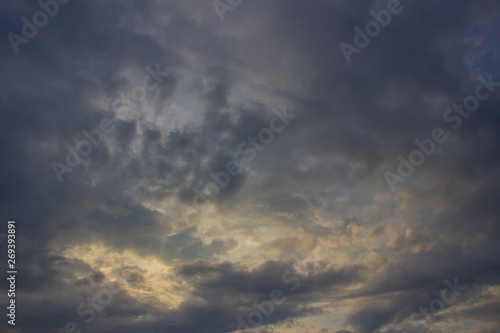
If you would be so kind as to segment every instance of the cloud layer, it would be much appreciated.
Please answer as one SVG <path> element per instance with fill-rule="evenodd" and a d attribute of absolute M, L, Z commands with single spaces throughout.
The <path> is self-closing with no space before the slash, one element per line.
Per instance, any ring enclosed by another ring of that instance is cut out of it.
<path fill-rule="evenodd" d="M 72 1 L 62 5 L 34 37 L 14 48 L 8 33 L 24 36 L 23 17 L 32 22 L 42 5 L 26 1 L 4 1 L 0 6 L 1 43 L 0 194 L 2 221 L 17 220 L 18 318 L 15 327 L 3 322 L 5 332 L 72 332 L 231 332 L 249 325 L 248 332 L 394 333 L 433 332 L 493 333 L 499 331 L 500 286 L 499 229 L 500 103 L 500 54 L 497 46 L 500 9 L 498 1 L 400 1 L 401 10 L 348 64 L 339 43 L 356 44 L 356 26 L 361 30 L 393 1 L 135 1 Z M 400 176 L 400 156 L 409 161 L 417 140 L 429 139 L 437 127 L 448 137 L 392 191 L 384 175 L 389 172 Z M 59 181 L 53 166 L 54 160 L 68 168 L 67 152 L 82 149 L 83 132 L 98 129 L 105 118 L 113 128 Z M 459 113 L 452 108 L 476 93 L 477 86 L 486 97 L 475 111 Z M 444 114 L 462 119 L 458 129 Z M 222 22 L 214 5 L 226 7 Z M 449 284 L 468 287 L 464 290 L 449 288 Z"/>

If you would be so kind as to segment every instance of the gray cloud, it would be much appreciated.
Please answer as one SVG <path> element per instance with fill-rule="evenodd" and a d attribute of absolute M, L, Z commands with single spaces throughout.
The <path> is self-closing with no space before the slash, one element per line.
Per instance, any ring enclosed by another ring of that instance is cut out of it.
<path fill-rule="evenodd" d="M 452 332 L 445 325 L 453 320 L 466 332 L 495 332 L 498 328 L 498 228 L 499 92 L 493 93 L 456 131 L 443 121 L 443 112 L 474 92 L 479 74 L 500 81 L 497 36 L 499 4 L 495 1 L 401 1 L 404 10 L 347 65 L 338 43 L 353 41 L 355 26 L 363 27 L 371 18 L 370 11 L 386 8 L 386 1 L 243 2 L 221 22 L 210 1 L 98 1 L 90 3 L 76 0 L 60 6 L 59 11 L 16 55 L 7 37 L 2 40 L 0 136 L 0 197 L 3 220 L 17 219 L 19 243 L 19 318 L 16 327 L 21 332 L 59 331 L 68 321 L 83 322 L 74 310 L 78 304 L 114 279 L 125 289 L 84 330 L 99 332 L 223 332 L 235 329 L 237 316 L 247 316 L 254 301 L 266 300 L 273 289 L 287 289 L 281 274 L 311 255 L 320 243 L 329 246 L 330 256 L 315 262 L 309 276 L 267 320 L 263 330 L 287 332 L 400 332 L 411 314 L 440 295 L 444 280 L 456 277 L 470 288 L 444 311 L 437 312 L 433 331 Z M 244 161 L 238 145 L 268 126 L 275 106 L 284 106 L 297 117 L 264 148 L 198 215 L 191 212 L 195 191 L 214 181 L 208 173 L 224 170 L 229 160 Z M 445 128 L 448 139 L 392 194 L 382 174 L 398 169 L 398 154 L 407 157 L 416 147 L 413 140 L 427 138 L 435 127 Z M 115 129 L 59 183 L 50 163 L 65 161 L 68 146 L 74 149 L 84 137 L 82 131 L 97 128 L 103 118 L 113 119 Z M 143 102 L 114 110 L 111 103 L 142 83 L 148 65 L 172 72 Z M 4 37 L 10 32 L 21 34 L 23 15 L 30 19 L 41 7 L 35 2 L 7 1 L 0 5 L 0 28 Z M 166 288 L 155 292 L 144 287 L 147 283 Z"/>

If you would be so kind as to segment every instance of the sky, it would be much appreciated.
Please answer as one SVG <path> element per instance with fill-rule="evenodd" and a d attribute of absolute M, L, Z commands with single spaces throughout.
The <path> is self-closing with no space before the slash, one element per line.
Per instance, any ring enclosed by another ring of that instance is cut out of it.
<path fill-rule="evenodd" d="M 2 332 L 11 333 L 223 333 L 227 332 L 266 333 L 500 333 L 500 59 L 500 2 L 493 0 L 308 0 L 175 0 L 156 1 L 6 0 L 0 2 L 0 28 L 3 35 L 0 50 L 0 220 Z M 15 297 L 9 295 L 8 252 L 10 220 L 15 220 Z M 15 322 L 5 309 L 15 298 Z"/>

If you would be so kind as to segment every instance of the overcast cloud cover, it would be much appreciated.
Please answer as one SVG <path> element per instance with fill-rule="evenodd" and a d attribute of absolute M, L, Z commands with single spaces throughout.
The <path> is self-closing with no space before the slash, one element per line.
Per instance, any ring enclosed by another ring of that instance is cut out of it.
<path fill-rule="evenodd" d="M 135 333 L 234 332 L 247 326 L 246 332 L 317 333 L 487 333 L 500 332 L 500 3 L 496 0 L 402 0 L 391 20 L 369 44 L 346 58 L 340 45 L 343 41 L 355 47 L 355 26 L 361 29 L 393 0 L 314 0 L 310 1 L 222 0 L 214 5 L 211 0 L 73 1 L 63 4 L 37 33 L 14 46 L 11 32 L 23 38 L 23 16 L 33 23 L 33 15 L 42 9 L 36 1 L 1 0 L 0 5 L 1 46 L 0 51 L 0 193 L 1 233 L 7 233 L 7 220 L 16 219 L 16 326 L 7 323 L 7 242 L 2 240 L 1 332 L 112 332 Z M 413 160 L 426 159 L 407 178 L 398 174 L 398 166 L 418 147 L 414 140 L 428 140 L 439 127 L 442 142 L 434 144 L 434 153 L 413 153 Z M 107 128 L 89 154 L 67 172 L 67 147 L 74 152 L 89 131 Z M 465 99 L 480 102 L 476 111 L 452 111 L 454 104 L 463 104 Z M 230 167 L 241 166 L 226 186 L 218 187 L 210 173 L 217 174 L 222 184 Z M 124 103 L 133 94 L 142 101 Z"/>

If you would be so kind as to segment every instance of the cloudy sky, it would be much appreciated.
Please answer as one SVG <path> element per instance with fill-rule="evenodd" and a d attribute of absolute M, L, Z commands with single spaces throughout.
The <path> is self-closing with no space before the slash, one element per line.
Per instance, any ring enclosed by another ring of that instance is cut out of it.
<path fill-rule="evenodd" d="M 1 233 L 7 233 L 7 220 L 16 219 L 16 326 L 9 325 L 2 310 L 1 332 L 185 333 L 189 332 L 360 333 L 500 333 L 500 51 L 500 3 L 495 0 L 400 0 L 319 0 L 303 1 L 229 0 L 59 1 L 4 0 L 0 4 L 1 49 L 0 80 L 0 195 Z M 5 310 L 9 285 L 5 282 L 7 242 L 0 237 L 2 253 L 1 305 Z"/>

